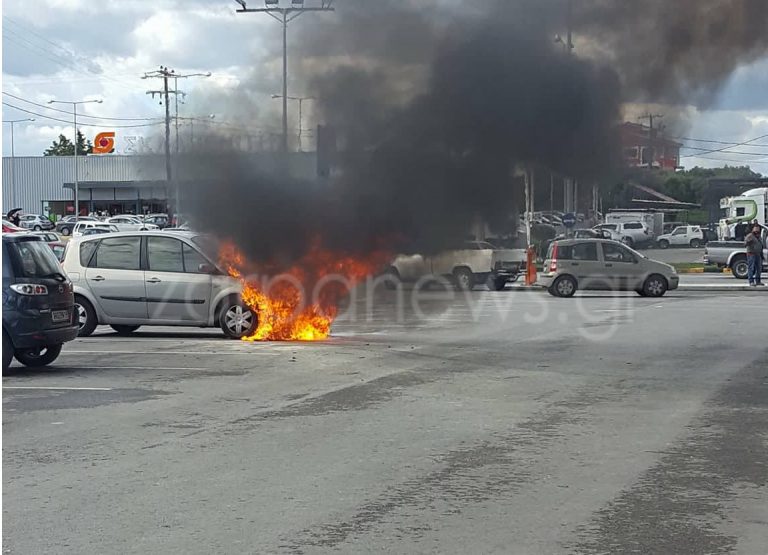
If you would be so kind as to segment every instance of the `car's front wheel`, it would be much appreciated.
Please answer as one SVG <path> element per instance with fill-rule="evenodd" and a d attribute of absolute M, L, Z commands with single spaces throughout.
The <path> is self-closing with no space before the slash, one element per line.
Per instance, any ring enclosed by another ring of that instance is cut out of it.
<path fill-rule="evenodd" d="M 663 276 L 654 274 L 647 278 L 643 286 L 643 291 L 647 297 L 660 297 L 664 295 L 668 288 L 667 280 Z"/>
<path fill-rule="evenodd" d="M 34 231 L 42 231 L 42 227 L 39 225 L 35 225 L 33 228 Z"/>
<path fill-rule="evenodd" d="M 86 337 L 91 335 L 95 329 L 98 323 L 95 310 L 90 302 L 80 295 L 75 295 L 75 309 L 78 326 L 78 337 Z"/>
<path fill-rule="evenodd" d="M 572 276 L 566 275 L 558 277 L 549 288 L 548 291 L 551 295 L 558 297 L 572 297 L 575 293 L 577 289 L 577 282 Z"/>
<path fill-rule="evenodd" d="M 663 239 L 658 242 L 658 246 L 662 249 L 668 249 L 670 245 L 669 241 L 665 239 Z"/>
<path fill-rule="evenodd" d="M 50 345 L 16 351 L 15 358 L 24 365 L 34 367 L 45 366 L 53 362 L 59 355 L 62 349 L 63 344 Z"/>
<path fill-rule="evenodd" d="M 453 274 L 454 279 L 457 289 L 464 291 L 469 291 L 474 287 L 475 281 L 474 274 L 467 268 L 457 268 Z"/>
<path fill-rule="evenodd" d="M 226 303 L 220 312 L 219 319 L 219 324 L 222 330 L 227 337 L 235 339 L 240 339 L 248 336 L 256 330 L 257 326 L 257 316 L 252 309 L 239 300 L 231 300 Z"/>
<path fill-rule="evenodd" d="M 61 234 L 64 236 L 69 236 L 71 232 L 70 228 L 66 227 L 63 227 L 61 230 Z"/>

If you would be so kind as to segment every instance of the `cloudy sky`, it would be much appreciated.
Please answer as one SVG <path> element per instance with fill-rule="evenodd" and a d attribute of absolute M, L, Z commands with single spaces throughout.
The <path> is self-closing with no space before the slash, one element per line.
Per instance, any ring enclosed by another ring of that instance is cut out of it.
<path fill-rule="evenodd" d="M 2 61 L 3 120 L 35 118 L 34 122 L 17 123 L 15 127 L 15 155 L 38 155 L 61 133 L 72 137 L 71 116 L 58 110 L 71 111 L 67 105 L 47 105 L 50 99 L 71 100 L 102 99 L 104 103 L 81 106 L 83 132 L 90 138 L 100 131 L 115 130 L 117 152 L 156 147 L 162 127 L 156 123 L 165 109 L 145 91 L 162 87 L 162 80 L 140 78 L 162 64 L 182 73 L 212 73 L 211 77 L 195 77 L 179 81 L 179 89 L 187 93 L 180 108 L 181 120 L 181 141 L 204 126 L 271 136 L 279 125 L 279 101 L 270 97 L 280 89 L 279 24 L 263 14 L 235 14 L 235 0 L 35 0 L 5 0 L 2 4 Z M 713 102 L 704 108 L 679 107 L 675 110 L 687 124 L 683 165 L 717 166 L 748 163 L 755 170 L 768 175 L 768 57 L 736 69 L 724 84 Z M 290 34 L 295 37 L 335 14 L 305 16 L 291 25 Z M 3 155 L 10 155 L 10 125 L 3 124 Z M 311 129 L 314 125 L 311 102 L 306 102 L 304 128 Z M 305 94 L 298 71 L 290 94 Z M 337 1 L 337 10 L 343 10 L 343 0 Z M 293 60 L 292 67 L 300 68 L 300 60 Z M 738 146 L 762 135 L 766 137 Z"/>

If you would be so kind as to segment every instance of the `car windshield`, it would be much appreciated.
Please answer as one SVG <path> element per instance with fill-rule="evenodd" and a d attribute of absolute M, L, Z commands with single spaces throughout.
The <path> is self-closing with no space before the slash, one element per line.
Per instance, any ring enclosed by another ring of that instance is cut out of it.
<path fill-rule="evenodd" d="M 43 241 L 15 241 L 8 244 L 17 262 L 17 271 L 20 276 L 27 277 L 44 277 L 62 273 L 61 268 L 56 257 L 50 247 Z"/>

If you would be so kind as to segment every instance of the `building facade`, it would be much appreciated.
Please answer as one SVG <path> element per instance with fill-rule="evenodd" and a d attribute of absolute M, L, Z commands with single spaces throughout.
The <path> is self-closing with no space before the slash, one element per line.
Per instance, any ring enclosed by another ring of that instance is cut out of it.
<path fill-rule="evenodd" d="M 112 214 L 165 212 L 173 209 L 177 183 L 166 181 L 165 157 L 158 155 L 99 155 L 101 156 L 77 156 L 79 202 L 81 214 L 106 211 Z M 3 157 L 2 170 L 2 214 L 14 208 L 19 208 L 28 213 L 62 216 L 74 213 L 74 194 L 75 158 L 71 156 L 35 156 L 31 157 Z M 211 164 L 206 164 L 206 155 L 196 154 L 191 165 L 192 155 L 186 161 L 183 156 L 174 163 L 174 174 L 178 174 L 180 191 L 183 196 L 183 181 L 193 179 L 215 179 L 222 155 L 208 154 Z M 293 177 L 311 180 L 318 180 L 316 156 L 313 152 L 289 153 L 288 170 Z M 279 156 L 273 153 L 256 153 L 230 156 L 231 163 L 246 164 L 259 171 L 273 171 L 279 166 Z"/>
<path fill-rule="evenodd" d="M 620 133 L 624 162 L 629 167 L 646 167 L 657 168 L 674 171 L 679 166 L 680 156 L 679 152 L 682 144 L 665 137 L 656 130 L 637 123 L 625 122 L 620 127 Z"/>

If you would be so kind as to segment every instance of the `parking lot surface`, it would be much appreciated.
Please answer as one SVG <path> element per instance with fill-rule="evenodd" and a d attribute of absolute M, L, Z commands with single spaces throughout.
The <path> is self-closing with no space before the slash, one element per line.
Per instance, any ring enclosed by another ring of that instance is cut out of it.
<path fill-rule="evenodd" d="M 145 328 L 126 338 L 100 327 L 94 336 L 69 343 L 54 366 L 34 371 L 16 366 L 3 380 L 4 553 L 329 553 L 333 552 L 514 553 L 756 553 L 765 552 L 768 461 L 768 348 L 760 318 L 768 296 L 749 292 L 679 291 L 657 300 L 622 294 L 586 293 L 572 299 L 555 299 L 544 293 L 474 291 L 466 294 L 435 291 L 399 299 L 396 292 L 359 295 L 336 323 L 330 340 L 311 343 L 249 343 L 225 340 L 217 330 Z"/>

